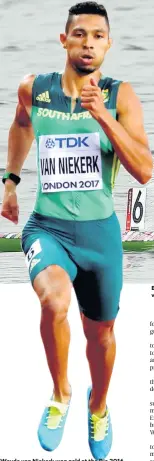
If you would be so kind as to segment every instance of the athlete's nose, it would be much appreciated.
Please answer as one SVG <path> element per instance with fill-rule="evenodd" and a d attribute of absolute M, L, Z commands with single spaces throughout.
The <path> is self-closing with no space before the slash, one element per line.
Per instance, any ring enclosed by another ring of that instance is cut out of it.
<path fill-rule="evenodd" d="M 93 43 L 93 38 L 90 36 L 86 36 L 84 40 L 83 47 L 85 49 L 93 49 L 94 48 Z"/>
<path fill-rule="evenodd" d="M 91 45 L 88 45 L 84 44 L 83 47 L 83 49 L 89 50 L 93 50 L 95 48 Z"/>

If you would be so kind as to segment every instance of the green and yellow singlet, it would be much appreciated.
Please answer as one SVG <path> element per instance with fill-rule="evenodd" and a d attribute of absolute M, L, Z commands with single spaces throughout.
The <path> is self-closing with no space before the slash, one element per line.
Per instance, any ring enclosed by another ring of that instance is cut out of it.
<path fill-rule="evenodd" d="M 61 84 L 62 73 L 54 72 L 54 73 L 38 75 L 34 80 L 32 94 L 32 102 L 31 119 L 37 143 L 38 186 L 37 195 L 34 211 L 42 215 L 69 220 L 85 221 L 103 219 L 109 217 L 113 212 L 113 203 L 112 192 L 114 185 L 116 176 L 119 170 L 120 162 L 107 136 L 99 124 L 91 115 L 88 111 L 82 108 L 80 99 L 77 99 L 75 108 L 73 112 L 71 111 L 72 101 L 71 97 L 65 96 Z M 117 118 L 116 108 L 117 92 L 121 82 L 107 77 L 102 77 L 98 84 L 102 91 L 102 96 L 106 107 L 115 119 Z"/>

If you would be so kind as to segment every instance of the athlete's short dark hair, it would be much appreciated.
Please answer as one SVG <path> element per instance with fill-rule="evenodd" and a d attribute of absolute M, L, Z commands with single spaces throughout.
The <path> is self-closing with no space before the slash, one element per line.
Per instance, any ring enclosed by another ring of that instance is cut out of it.
<path fill-rule="evenodd" d="M 110 28 L 108 16 L 107 12 L 105 8 L 102 4 L 98 4 L 97 2 L 91 1 L 86 1 L 88 2 L 84 2 L 78 3 L 70 8 L 69 11 L 68 19 L 67 20 L 65 30 L 66 34 L 68 33 L 70 24 L 71 24 L 72 20 L 74 15 L 87 14 L 93 14 L 103 16 L 105 19 L 109 29 L 110 31 Z"/>

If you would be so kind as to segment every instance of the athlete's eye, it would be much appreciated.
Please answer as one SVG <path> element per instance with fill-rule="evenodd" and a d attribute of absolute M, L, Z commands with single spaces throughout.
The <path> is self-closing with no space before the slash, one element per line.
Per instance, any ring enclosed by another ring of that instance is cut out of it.
<path fill-rule="evenodd" d="M 73 36 L 78 37 L 79 37 L 83 36 L 83 32 L 78 30 L 79 31 L 76 30 L 74 31 L 73 32 Z"/>
<path fill-rule="evenodd" d="M 103 38 L 103 36 L 99 34 L 97 34 L 96 37 L 99 38 Z"/>
<path fill-rule="evenodd" d="M 82 37 L 83 34 L 81 32 L 77 32 L 76 34 L 75 32 L 75 36 L 80 37 Z"/>

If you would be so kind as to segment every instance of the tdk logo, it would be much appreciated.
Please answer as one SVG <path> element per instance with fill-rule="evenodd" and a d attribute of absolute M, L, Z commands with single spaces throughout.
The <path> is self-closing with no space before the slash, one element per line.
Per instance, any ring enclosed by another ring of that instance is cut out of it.
<path fill-rule="evenodd" d="M 54 143 L 53 139 L 49 138 L 49 140 L 48 138 L 45 144 L 46 148 L 54 148 L 55 146 L 55 141 Z"/>
<path fill-rule="evenodd" d="M 82 138 L 81 136 L 71 137 L 64 137 L 60 136 L 62 137 L 55 137 L 53 141 L 52 137 L 47 139 L 45 144 L 46 148 L 52 148 L 56 147 L 61 149 L 68 148 L 72 148 L 79 147 L 77 148 L 87 147 L 88 149 L 89 145 L 87 141 L 89 136 L 86 136 Z"/>

